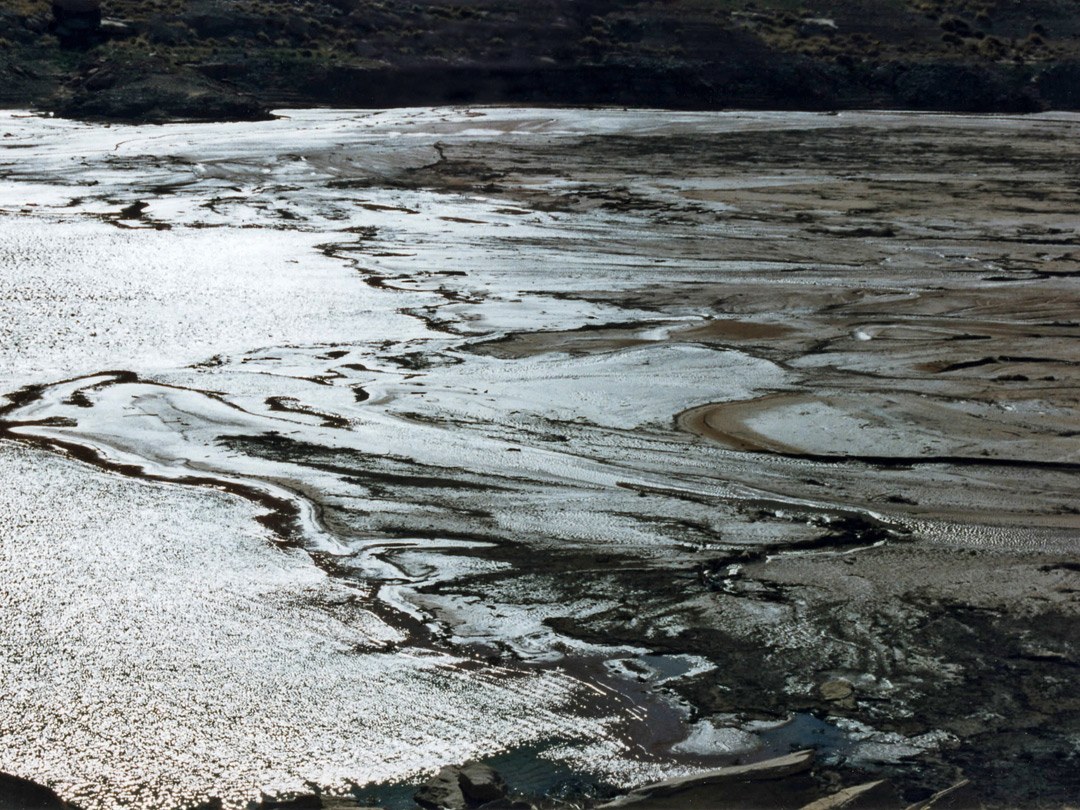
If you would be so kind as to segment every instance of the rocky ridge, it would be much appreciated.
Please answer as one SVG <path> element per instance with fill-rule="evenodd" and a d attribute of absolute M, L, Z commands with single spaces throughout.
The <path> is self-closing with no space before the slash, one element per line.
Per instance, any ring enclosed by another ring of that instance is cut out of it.
<path fill-rule="evenodd" d="M 1080 24 L 1066 0 L 1022 4 L 1003 0 L 912 0 L 860 3 L 849 0 L 818 0 L 794 11 L 784 2 L 612 0 L 518 4 L 502 0 L 408 3 L 398 0 L 338 0 L 300 4 L 278 0 L 161 0 L 152 4 L 123 0 L 18 0 L 0 10 L 1 105 L 45 108 L 63 116 L 121 121 L 196 120 L 249 120 L 276 106 L 382 107 L 471 103 L 619 105 L 698 109 L 745 108 L 784 109 L 882 108 L 1020 112 L 1080 107 Z"/>

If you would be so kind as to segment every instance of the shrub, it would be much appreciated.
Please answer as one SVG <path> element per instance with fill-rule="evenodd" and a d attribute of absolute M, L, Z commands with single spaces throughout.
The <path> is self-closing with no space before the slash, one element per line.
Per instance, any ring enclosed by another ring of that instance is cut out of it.
<path fill-rule="evenodd" d="M 1008 49 L 1005 43 L 996 37 L 992 36 L 987 36 L 978 44 L 978 50 L 981 55 L 986 58 L 997 60 L 1005 57 Z"/>

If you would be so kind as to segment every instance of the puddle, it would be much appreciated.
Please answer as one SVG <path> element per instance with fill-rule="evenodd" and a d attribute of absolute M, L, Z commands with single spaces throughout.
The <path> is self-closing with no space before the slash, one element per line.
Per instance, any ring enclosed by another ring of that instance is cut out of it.
<path fill-rule="evenodd" d="M 791 721 L 779 726 L 764 730 L 759 733 L 763 746 L 761 753 L 763 759 L 774 756 L 780 756 L 797 750 L 814 749 L 824 761 L 833 761 L 851 754 L 855 747 L 847 733 L 833 725 L 810 714 L 801 713 L 795 715 Z"/>
<path fill-rule="evenodd" d="M 544 799 L 567 801 L 582 801 L 606 798 L 616 793 L 616 788 L 583 771 L 572 768 L 562 762 L 546 757 L 545 753 L 564 745 L 566 741 L 553 740 L 542 743 L 521 747 L 503 754 L 480 760 L 491 767 L 505 779 L 513 795 L 520 794 L 535 800 Z M 402 782 L 390 782 L 356 789 L 354 793 L 360 804 L 381 807 L 391 810 L 412 810 L 415 806 L 413 795 L 428 777 Z"/>

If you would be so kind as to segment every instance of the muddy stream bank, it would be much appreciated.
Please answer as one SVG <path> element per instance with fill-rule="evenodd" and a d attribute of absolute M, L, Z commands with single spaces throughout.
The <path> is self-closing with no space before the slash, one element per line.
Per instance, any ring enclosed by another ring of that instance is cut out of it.
<path fill-rule="evenodd" d="M 0 115 L 0 308 L 0 438 L 3 695 L 0 770 L 37 780 L 84 807 L 173 808 L 218 796 L 231 808 L 274 794 L 416 784 L 449 762 L 507 758 L 536 785 L 589 784 L 590 802 L 659 779 L 816 748 L 815 778 L 836 788 L 887 776 L 907 803 L 967 777 L 986 807 L 1063 807 L 1078 801 L 1077 479 L 1080 462 L 1076 115 L 992 116 L 436 108 L 380 112 L 284 111 L 273 122 L 112 128 L 9 112 Z"/>

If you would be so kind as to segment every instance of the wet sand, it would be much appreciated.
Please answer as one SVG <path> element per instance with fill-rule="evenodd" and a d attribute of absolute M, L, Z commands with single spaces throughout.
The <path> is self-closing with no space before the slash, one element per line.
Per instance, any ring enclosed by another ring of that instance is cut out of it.
<path fill-rule="evenodd" d="M 29 595 L 4 605 L 9 626 L 59 626 L 55 606 L 74 578 L 84 604 L 110 603 L 109 584 L 83 556 L 92 538 L 125 560 L 131 582 L 197 582 L 197 615 L 229 632 L 168 648 L 176 592 L 135 588 L 87 634 L 65 631 L 35 652 L 11 631 L 4 642 L 21 663 L 0 675 L 0 691 L 26 709 L 10 719 L 2 769 L 45 780 L 90 808 L 124 801 L 161 810 L 217 792 L 233 807 L 266 792 L 415 780 L 448 762 L 520 751 L 614 787 L 816 744 L 822 783 L 889 775 L 910 802 L 968 776 L 988 807 L 1063 807 L 1080 799 L 1072 758 L 1080 714 L 1071 692 L 1077 649 L 1078 312 L 1075 117 L 449 109 L 381 112 L 294 111 L 278 122 L 149 128 L 101 127 L 8 114 L 0 125 L 18 151 L 4 154 L 2 271 L 3 458 L 48 522 L 8 503 L 5 545 Z M 83 491 L 108 517 L 134 498 L 180 556 L 157 561 L 139 520 L 86 528 L 82 501 L 36 494 Z M 102 711 L 66 713 L 65 673 L 78 670 L 101 698 Z M 207 705 L 231 693 L 229 731 L 204 736 Z M 73 567 L 38 566 L 62 536 Z M 156 715 L 128 672 L 151 672 Z M 207 536 L 223 545 L 212 565 L 197 560 Z M 233 649 L 251 650 L 256 672 L 235 664 Z M 372 706 L 346 710 L 362 682 Z M 249 577 L 230 575 L 232 555 L 248 560 Z"/>

